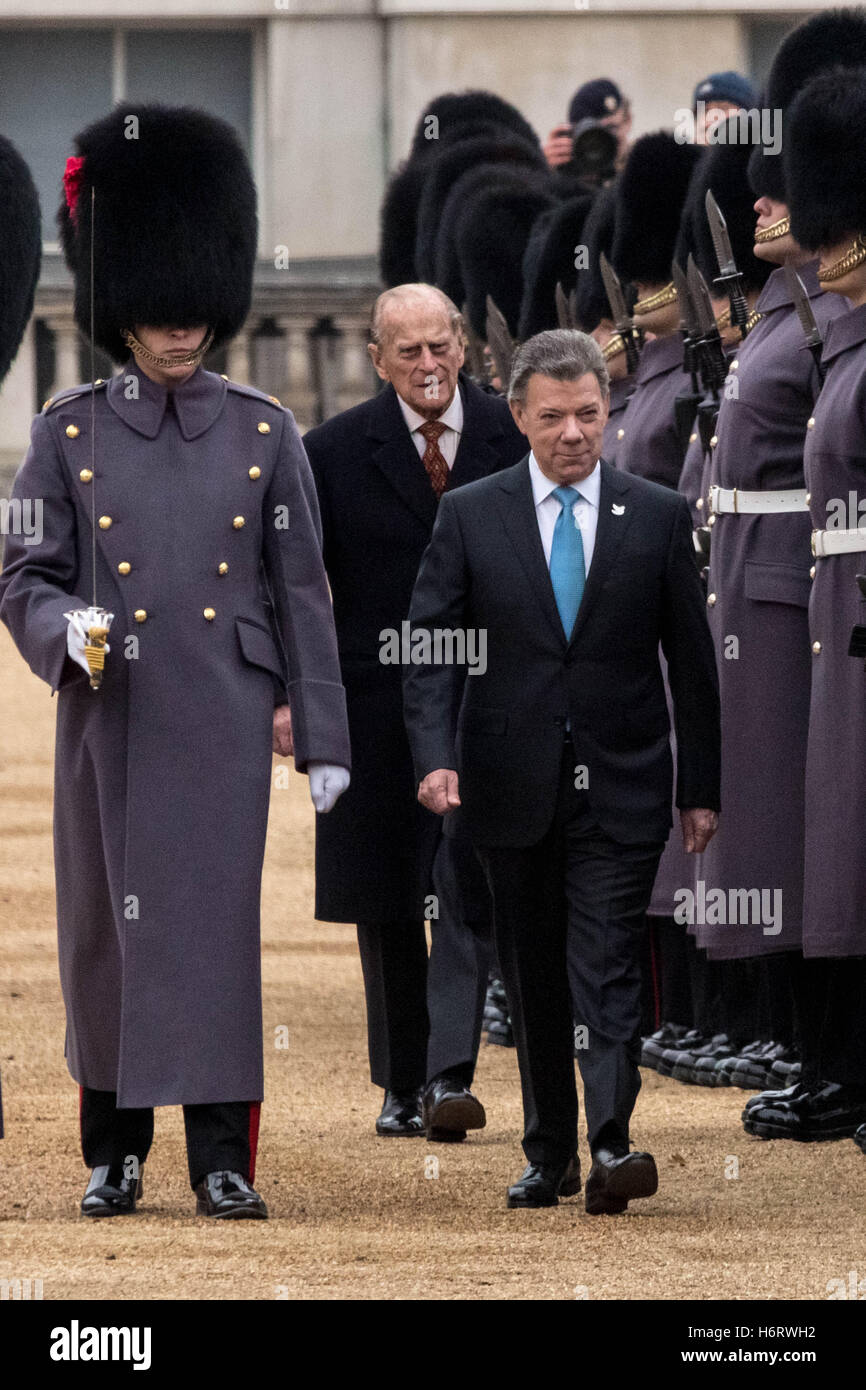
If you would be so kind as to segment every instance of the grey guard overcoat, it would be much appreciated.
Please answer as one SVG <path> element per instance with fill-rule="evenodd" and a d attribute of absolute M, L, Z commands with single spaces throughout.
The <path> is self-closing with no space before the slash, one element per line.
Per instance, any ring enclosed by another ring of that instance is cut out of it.
<path fill-rule="evenodd" d="M 269 804 L 273 708 L 286 677 L 293 718 L 296 767 L 318 760 L 349 766 L 348 732 L 329 595 L 321 556 L 318 506 L 308 462 L 291 414 L 267 397 L 199 368 L 167 404 L 167 392 L 129 365 L 96 392 L 96 598 L 115 615 L 102 688 L 94 693 L 84 672 L 67 657 L 65 613 L 91 601 L 91 387 L 59 395 L 33 423 L 31 445 L 12 495 L 44 501 L 44 535 L 36 546 L 10 535 L 0 585 L 0 614 L 32 670 L 58 692 L 55 791 L 55 851 L 60 974 L 67 1015 L 67 1061 L 73 1078 L 91 1088 L 117 1092 L 122 1107 L 257 1100 L 262 1096 L 260 885 Z"/>
<path fill-rule="evenodd" d="M 866 625 L 866 606 L 855 577 L 866 572 L 866 544 L 861 552 L 818 558 L 809 608 L 812 678 L 806 777 L 805 879 L 803 913 L 803 955 L 838 957 L 866 955 L 866 779 L 866 674 L 862 660 L 847 655 L 853 625 Z M 834 320 L 826 336 L 822 360 L 828 371 L 806 440 L 804 463 L 813 528 L 827 528 L 829 501 L 842 500 L 850 511 L 849 492 L 866 520 L 866 305 Z M 856 513 L 845 523 L 852 528 L 858 525 Z"/>
<path fill-rule="evenodd" d="M 675 398 L 691 386 L 691 378 L 683 369 L 683 343 L 679 333 L 647 342 L 643 347 L 633 384 L 633 390 L 621 420 L 615 450 L 616 467 L 673 489 L 677 488 L 683 460 L 683 452 L 676 425 Z M 695 858 L 684 851 L 678 810 L 673 806 L 674 829 L 668 839 L 659 864 L 648 912 L 652 916 L 672 916 L 676 908 L 675 892 L 684 887 L 691 887 Z M 661 658 L 669 715 L 673 707 L 667 680 L 666 662 Z M 676 760 L 676 741 L 671 722 L 671 756 Z"/>
<path fill-rule="evenodd" d="M 700 875 L 709 888 L 780 890 L 782 931 L 764 935 L 762 923 L 699 926 L 696 939 L 716 958 L 752 957 L 800 947 L 802 925 L 804 787 L 811 665 L 808 630 L 812 523 L 805 511 L 785 514 L 718 514 L 713 525 L 707 611 L 716 649 L 722 704 L 722 804 L 726 811 L 701 861 Z M 783 268 L 770 275 L 756 306 L 762 317 L 737 352 L 721 405 L 710 466 L 710 483 L 748 490 L 804 489 L 803 450 L 820 381 L 796 314 Z M 799 270 L 821 329 L 849 308 L 843 297 L 821 291 L 813 261 Z"/>
<path fill-rule="evenodd" d="M 617 438 L 629 397 L 634 389 L 634 378 L 630 375 L 610 382 L 609 413 L 603 434 L 602 455 L 608 462 L 616 464 Z"/>

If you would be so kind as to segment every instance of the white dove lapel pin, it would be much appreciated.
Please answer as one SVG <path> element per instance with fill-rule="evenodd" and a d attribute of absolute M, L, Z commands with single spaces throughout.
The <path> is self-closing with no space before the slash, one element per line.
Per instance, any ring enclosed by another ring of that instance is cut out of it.
<path fill-rule="evenodd" d="M 611 508 L 612 514 L 616 516 L 620 516 L 624 514 L 625 510 L 624 505 L 613 503 Z"/>

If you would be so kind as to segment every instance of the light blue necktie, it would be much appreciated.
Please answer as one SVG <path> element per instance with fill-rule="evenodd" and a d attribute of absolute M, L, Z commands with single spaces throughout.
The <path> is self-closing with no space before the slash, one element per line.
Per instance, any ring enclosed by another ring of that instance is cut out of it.
<path fill-rule="evenodd" d="M 581 532 L 573 515 L 573 505 L 581 495 L 577 490 L 567 486 L 560 486 L 551 493 L 561 503 L 561 510 L 555 524 L 550 557 L 550 576 L 558 609 L 566 637 L 570 639 L 577 616 L 585 585 L 585 559 Z"/>

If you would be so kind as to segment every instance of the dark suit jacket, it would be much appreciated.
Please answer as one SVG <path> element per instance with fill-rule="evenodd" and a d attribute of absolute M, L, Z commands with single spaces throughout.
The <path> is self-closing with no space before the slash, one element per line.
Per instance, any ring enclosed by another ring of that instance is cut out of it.
<path fill-rule="evenodd" d="M 487 670 L 460 680 L 458 668 L 442 664 L 414 665 L 404 672 L 404 703 L 417 780 L 439 767 L 458 769 L 464 826 L 477 845 L 526 846 L 543 838 L 555 810 L 565 719 L 570 718 L 577 763 L 587 766 L 589 804 L 601 828 L 623 844 L 665 840 L 671 824 L 672 761 L 659 643 L 668 661 L 678 744 L 678 806 L 719 808 L 720 724 L 716 666 L 693 549 L 689 508 L 677 493 L 601 464 L 600 510 L 594 554 L 574 632 L 568 642 L 561 625 L 536 520 L 528 458 L 516 466 L 443 498 L 430 546 L 422 562 L 409 611 L 413 629 L 483 628 L 487 635 Z"/>
<path fill-rule="evenodd" d="M 400 666 L 381 664 L 382 630 L 396 630 L 405 622 L 420 560 L 430 539 L 439 506 L 426 471 L 406 427 L 394 389 L 389 385 L 380 394 L 309 432 L 304 438 L 320 502 L 325 564 L 332 591 L 341 668 L 346 690 L 353 761 L 351 786 L 328 815 L 317 817 L 316 864 L 316 916 L 323 920 L 358 922 L 420 915 L 429 885 L 429 869 L 440 829 L 440 820 L 419 806 L 411 756 L 403 722 Z M 461 376 L 465 423 L 446 494 L 514 463 L 527 448 L 504 400 L 483 391 Z"/>

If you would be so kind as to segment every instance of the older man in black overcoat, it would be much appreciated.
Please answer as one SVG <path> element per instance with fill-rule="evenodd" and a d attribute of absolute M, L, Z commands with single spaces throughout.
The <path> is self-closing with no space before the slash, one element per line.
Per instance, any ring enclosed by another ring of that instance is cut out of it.
<path fill-rule="evenodd" d="M 439 819 L 419 806 L 402 708 L 400 654 L 395 650 L 422 555 L 430 538 L 441 494 L 517 462 L 524 449 L 505 402 L 476 387 L 461 372 L 464 357 L 460 315 L 451 301 L 433 286 L 416 284 L 386 290 L 375 305 L 370 353 L 378 375 L 387 385 L 378 395 L 306 434 L 305 443 L 317 486 L 353 751 L 352 787 L 328 817 L 317 817 L 316 914 L 322 920 L 357 923 L 366 994 L 371 1078 L 386 1094 L 376 1131 L 394 1136 L 426 1133 L 434 1139 L 463 1138 L 467 1129 L 484 1125 L 484 1110 L 470 1092 L 479 1038 L 489 956 L 486 889 L 473 853 L 459 838 L 441 842 Z M 431 924 L 432 947 L 428 979 L 425 915 Z"/>

